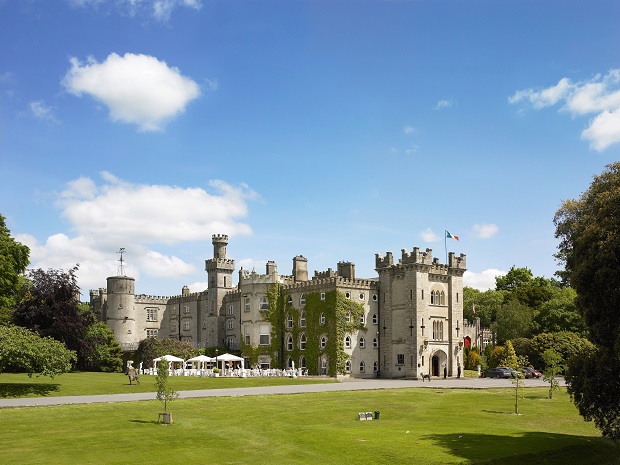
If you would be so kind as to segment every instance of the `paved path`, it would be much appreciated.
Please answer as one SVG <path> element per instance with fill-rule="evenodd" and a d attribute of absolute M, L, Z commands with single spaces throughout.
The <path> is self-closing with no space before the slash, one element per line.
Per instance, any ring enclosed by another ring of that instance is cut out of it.
<path fill-rule="evenodd" d="M 455 388 L 468 389 L 509 388 L 514 387 L 510 380 L 500 379 L 465 378 L 459 379 L 434 379 L 430 382 L 418 380 L 368 379 L 353 379 L 335 383 L 328 383 L 235 388 L 183 391 L 179 392 L 179 398 L 226 397 L 265 395 L 349 391 L 414 388 Z M 45 406 L 69 404 L 82 404 L 152 400 L 156 400 L 156 392 L 138 393 L 103 395 L 22 398 L 0 399 L 0 408 Z M 548 384 L 539 379 L 528 379 L 523 381 L 525 387 L 548 387 Z M 565 386 L 563 378 L 559 385 Z"/>

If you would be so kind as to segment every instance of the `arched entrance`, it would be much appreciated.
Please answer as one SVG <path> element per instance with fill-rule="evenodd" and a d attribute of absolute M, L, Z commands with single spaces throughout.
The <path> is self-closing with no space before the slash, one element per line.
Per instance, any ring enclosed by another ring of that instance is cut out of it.
<path fill-rule="evenodd" d="M 471 346 L 471 340 L 470 336 L 466 336 L 464 339 L 464 347 L 466 348 Z"/>
<path fill-rule="evenodd" d="M 433 353 L 431 361 L 432 372 L 432 376 L 443 377 L 443 370 L 444 366 L 447 366 L 447 357 L 446 353 L 441 350 Z"/>

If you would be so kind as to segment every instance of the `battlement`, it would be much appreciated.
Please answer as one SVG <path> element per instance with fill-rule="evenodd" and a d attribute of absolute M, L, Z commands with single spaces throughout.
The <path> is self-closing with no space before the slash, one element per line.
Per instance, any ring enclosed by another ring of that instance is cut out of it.
<path fill-rule="evenodd" d="M 466 270 L 466 255 L 461 253 L 459 257 L 455 256 L 454 252 L 450 252 L 449 255 L 449 267 L 452 268 L 456 268 L 462 270 Z"/>
<path fill-rule="evenodd" d="M 189 301 L 198 300 L 209 293 L 206 289 L 205 291 L 202 291 L 185 294 L 178 295 L 170 297 L 168 303 L 176 303 Z"/>
<path fill-rule="evenodd" d="M 205 260 L 205 271 L 211 271 L 219 269 L 220 270 L 226 270 L 233 271 L 235 267 L 234 264 L 234 259 L 218 258 L 214 258 Z"/>
<path fill-rule="evenodd" d="M 225 242 L 227 245 L 229 240 L 228 235 L 222 234 L 213 234 L 212 237 L 212 243 L 220 243 Z"/>
<path fill-rule="evenodd" d="M 375 254 L 376 270 L 392 267 L 394 263 L 392 252 L 387 252 L 385 257 L 383 257 L 379 254 L 377 253 Z"/>
<path fill-rule="evenodd" d="M 277 282 L 278 277 L 277 273 L 267 274 L 259 274 L 253 269 L 251 273 L 246 270 L 241 269 L 239 276 L 239 282 L 240 286 L 250 284 L 273 284 Z"/>
<path fill-rule="evenodd" d="M 438 264 L 438 260 L 433 260 L 432 253 L 432 249 L 427 248 L 425 252 L 421 252 L 418 247 L 414 247 L 412 252 L 410 253 L 405 249 L 401 249 L 401 258 L 400 263 L 405 264 L 416 264 L 429 265 Z"/>
<path fill-rule="evenodd" d="M 283 290 L 300 291 L 308 291 L 325 289 L 327 287 L 345 287 L 359 289 L 368 289 L 376 287 L 378 281 L 366 279 L 350 279 L 338 276 L 322 278 L 314 278 L 310 281 L 298 281 L 283 285 Z"/>
<path fill-rule="evenodd" d="M 138 294 L 140 295 L 135 295 L 135 303 L 160 304 L 166 304 L 171 297 L 165 296 L 155 296 L 143 294 Z"/>
<path fill-rule="evenodd" d="M 329 267 L 327 271 L 320 272 L 314 271 L 314 277 L 311 279 L 319 279 L 336 277 L 337 273 L 330 268 Z"/>

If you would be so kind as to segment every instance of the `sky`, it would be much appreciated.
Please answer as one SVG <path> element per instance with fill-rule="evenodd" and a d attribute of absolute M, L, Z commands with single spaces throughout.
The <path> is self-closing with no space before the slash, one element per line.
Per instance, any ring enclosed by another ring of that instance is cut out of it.
<path fill-rule="evenodd" d="M 275 260 L 280 274 L 291 274 L 293 256 L 306 256 L 310 273 L 336 268 L 339 261 L 355 262 L 357 278 L 375 278 L 375 255 L 427 247 L 444 264 L 447 251 L 468 256 L 464 285 L 483 290 L 494 288 L 495 278 L 513 267 L 528 267 L 534 275 L 550 278 L 559 270 L 553 217 L 563 201 L 578 198 L 606 165 L 620 159 L 620 1 L 456 0 L 431 1 L 323 0 L 0 0 L 0 209 L 14 238 L 30 247 L 30 268 L 70 268 L 79 263 L 78 277 L 83 299 L 119 272 L 120 248 L 124 248 L 125 274 L 135 277 L 137 294 L 177 296 L 185 284 L 194 292 L 206 289 L 205 259 L 213 257 L 212 234 L 229 235 L 228 255 L 239 268 L 265 273 L 265 261 Z"/>

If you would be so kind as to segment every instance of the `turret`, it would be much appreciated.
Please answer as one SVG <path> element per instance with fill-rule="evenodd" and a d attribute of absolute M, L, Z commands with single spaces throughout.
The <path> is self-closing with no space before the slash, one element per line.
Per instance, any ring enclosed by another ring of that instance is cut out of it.
<path fill-rule="evenodd" d="M 308 281 L 307 259 L 301 255 L 293 258 L 293 276 L 296 282 L 304 281 Z"/>

